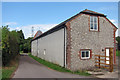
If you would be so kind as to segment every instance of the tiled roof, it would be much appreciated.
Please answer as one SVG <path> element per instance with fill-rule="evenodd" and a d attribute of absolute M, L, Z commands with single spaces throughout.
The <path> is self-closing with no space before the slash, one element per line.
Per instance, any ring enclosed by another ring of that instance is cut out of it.
<path fill-rule="evenodd" d="M 106 17 L 106 15 L 104 15 L 104 14 L 93 11 L 86 9 L 80 12 L 81 13 L 92 14 L 102 16 Z"/>
<path fill-rule="evenodd" d="M 45 36 L 54 32 L 62 28 L 66 27 L 65 23 L 66 25 L 66 23 L 74 18 L 80 14 L 86 14 L 95 15 L 99 16 L 106 17 L 106 15 L 99 13 L 97 13 L 97 12 L 86 9 L 82 11 L 68 19 L 54 27 L 40 35 L 32 40 L 32 41 L 44 36 Z"/>
<path fill-rule="evenodd" d="M 42 33 L 42 31 L 38 30 L 33 39 L 34 39 L 41 35 Z"/>

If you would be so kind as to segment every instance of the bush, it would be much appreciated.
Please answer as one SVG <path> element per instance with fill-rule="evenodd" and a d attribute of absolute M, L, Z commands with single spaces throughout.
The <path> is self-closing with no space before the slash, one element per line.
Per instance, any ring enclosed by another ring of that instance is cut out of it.
<path fill-rule="evenodd" d="M 18 39 L 18 33 L 15 31 L 9 31 L 9 30 L 8 26 L 2 26 L 2 62 L 3 66 L 9 65 L 9 61 L 15 57 L 15 55 L 16 57 L 19 52 L 19 48 Z"/>

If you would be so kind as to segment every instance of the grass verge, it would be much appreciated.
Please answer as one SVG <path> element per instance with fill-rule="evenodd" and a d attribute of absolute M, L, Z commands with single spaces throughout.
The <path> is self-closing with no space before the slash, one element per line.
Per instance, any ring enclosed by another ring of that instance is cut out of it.
<path fill-rule="evenodd" d="M 73 72 L 67 69 L 60 66 L 56 64 L 54 64 L 50 62 L 49 62 L 37 57 L 30 54 L 28 55 L 40 63 L 48 67 L 57 71 L 63 72 L 67 72 L 80 75 L 89 76 L 90 74 L 85 71 L 77 71 Z"/>
<path fill-rule="evenodd" d="M 116 50 L 116 56 L 120 56 L 120 51 L 118 50 Z"/>
<path fill-rule="evenodd" d="M 19 59 L 19 54 L 15 59 L 10 61 L 10 65 L 5 67 L 2 67 L 2 80 L 9 80 L 12 76 L 12 75 L 17 68 L 18 67 Z"/>

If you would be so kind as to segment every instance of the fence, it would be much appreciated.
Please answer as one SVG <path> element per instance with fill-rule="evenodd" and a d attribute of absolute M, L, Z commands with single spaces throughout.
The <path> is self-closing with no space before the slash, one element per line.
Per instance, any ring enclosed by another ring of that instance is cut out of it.
<path fill-rule="evenodd" d="M 96 62 L 95 66 L 99 68 L 103 68 L 107 69 L 111 72 L 113 72 L 113 48 L 110 48 L 109 51 L 109 56 L 97 55 L 95 55 L 95 64 Z M 110 63 L 108 65 L 106 62 L 107 61 Z M 105 58 L 109 58 L 109 60 L 105 60 L 107 59 Z"/>

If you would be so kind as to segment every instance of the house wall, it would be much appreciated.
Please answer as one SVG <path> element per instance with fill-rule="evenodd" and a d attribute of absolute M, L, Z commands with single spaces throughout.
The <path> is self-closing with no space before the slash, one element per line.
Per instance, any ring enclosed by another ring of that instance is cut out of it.
<path fill-rule="evenodd" d="M 90 32 L 89 29 L 89 17 L 91 16 L 84 14 L 82 14 L 82 15 L 71 21 L 70 20 L 71 34 L 71 70 L 88 69 L 93 69 L 95 64 L 94 55 L 98 54 L 105 55 L 105 48 L 108 47 L 114 47 L 113 28 L 115 28 L 103 17 L 99 17 L 99 32 Z M 92 51 L 92 58 L 88 60 L 81 60 L 79 54 L 80 49 L 91 49 Z"/>
<path fill-rule="evenodd" d="M 36 40 L 32 42 L 33 46 L 32 44 L 33 48 L 32 46 L 33 52 L 32 50 L 34 56 L 35 54 L 36 56 L 37 51 L 38 53 L 38 57 L 39 57 L 50 62 L 52 62 L 61 66 L 64 66 L 64 57 L 65 59 L 64 55 L 65 57 L 64 52 L 64 38 L 65 40 L 64 35 L 64 28 L 61 29 L 57 31 L 47 35 L 38 39 L 38 50 L 36 49 L 36 45 L 37 41 Z"/>
<path fill-rule="evenodd" d="M 33 40 L 35 41 L 32 41 L 31 45 L 31 49 L 32 55 L 37 56 L 37 40 Z"/>

